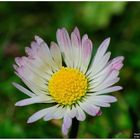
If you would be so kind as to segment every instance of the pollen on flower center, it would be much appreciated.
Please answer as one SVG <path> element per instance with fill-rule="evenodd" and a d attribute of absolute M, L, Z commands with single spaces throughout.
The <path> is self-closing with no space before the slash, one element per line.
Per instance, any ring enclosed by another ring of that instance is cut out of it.
<path fill-rule="evenodd" d="M 86 94 L 87 86 L 87 79 L 85 75 L 78 70 L 77 69 L 62 67 L 59 71 L 53 74 L 49 82 L 48 87 L 50 94 L 54 99 L 57 103 L 65 105 L 71 105 L 75 103 L 75 102 L 79 100 Z"/>

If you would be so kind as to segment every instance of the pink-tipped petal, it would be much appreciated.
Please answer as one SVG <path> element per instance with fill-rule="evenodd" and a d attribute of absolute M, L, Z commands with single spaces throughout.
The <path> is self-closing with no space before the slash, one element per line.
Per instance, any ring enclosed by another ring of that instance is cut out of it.
<path fill-rule="evenodd" d="M 62 54 L 65 59 L 64 60 L 66 64 L 68 67 L 72 67 L 73 65 L 73 63 L 72 50 L 70 38 L 66 29 L 64 28 L 60 29 L 58 29 L 57 32 L 57 38 L 58 44 L 62 53 Z"/>
<path fill-rule="evenodd" d="M 18 70 L 16 70 L 19 75 L 23 76 L 24 74 L 24 68 L 25 67 L 21 66 L 16 69 Z"/>
<path fill-rule="evenodd" d="M 92 105 L 89 101 L 88 103 L 84 102 L 82 103 L 80 103 L 81 108 L 88 114 L 92 116 L 96 116 L 96 115 L 100 109 L 99 107 Z"/>
<path fill-rule="evenodd" d="M 102 111 L 100 109 L 96 115 L 99 116 L 103 115 L 102 114 Z"/>
<path fill-rule="evenodd" d="M 87 35 L 84 35 L 82 39 L 82 65 L 81 69 L 83 72 L 84 73 L 85 73 L 88 67 L 90 60 L 92 52 L 92 43 L 90 39 L 89 40 Z"/>
<path fill-rule="evenodd" d="M 66 47 L 71 47 L 71 43 L 69 35 L 66 29 L 64 27 L 62 30 L 63 35 L 64 43 Z"/>
<path fill-rule="evenodd" d="M 80 46 L 78 38 L 74 32 L 72 32 L 71 35 L 71 41 L 73 48 L 79 47 L 77 48 L 81 47 Z"/>
<path fill-rule="evenodd" d="M 50 51 L 56 65 L 58 65 L 59 68 L 62 67 L 62 61 L 60 49 L 55 42 L 51 42 L 51 44 Z"/>
<path fill-rule="evenodd" d="M 29 56 L 31 56 L 31 48 L 27 47 L 25 49 L 26 54 Z"/>
<path fill-rule="evenodd" d="M 86 33 L 82 38 L 82 46 L 84 46 L 86 40 L 88 39 L 88 35 Z"/>
<path fill-rule="evenodd" d="M 80 33 L 78 28 L 76 27 L 75 27 L 73 32 L 74 32 L 77 37 L 79 42 L 80 42 L 81 38 L 80 40 Z"/>
<path fill-rule="evenodd" d="M 123 67 L 122 61 L 123 63 L 124 57 L 122 56 L 118 56 L 120 57 L 117 57 L 111 60 L 112 68 L 112 69 L 119 70 Z"/>
<path fill-rule="evenodd" d="M 44 42 L 43 39 L 36 35 L 35 34 L 35 39 L 38 44 L 42 44 L 40 43 Z"/>
<path fill-rule="evenodd" d="M 117 63 L 119 64 L 114 64 L 112 67 L 112 69 L 119 70 L 123 67 L 123 64 L 121 63 Z"/>
<path fill-rule="evenodd" d="M 26 62 L 27 57 L 23 56 L 24 57 L 16 57 L 15 60 L 18 66 L 24 66 Z"/>
<path fill-rule="evenodd" d="M 84 43 L 83 41 L 83 47 L 84 59 L 86 59 L 90 57 L 91 57 L 92 49 L 92 44 L 91 40 L 87 39 L 87 41 L 86 39 Z"/>
<path fill-rule="evenodd" d="M 72 119 L 68 116 L 64 116 L 64 120 L 63 123 L 64 125 L 67 129 L 70 128 L 70 127 L 72 123 Z"/>
<path fill-rule="evenodd" d="M 62 131 L 63 135 L 67 136 L 68 132 L 68 130 L 63 123 L 62 127 Z"/>
<path fill-rule="evenodd" d="M 57 40 L 60 47 L 66 48 L 71 46 L 71 44 L 69 36 L 67 30 L 64 28 L 60 29 L 58 29 L 57 34 Z"/>

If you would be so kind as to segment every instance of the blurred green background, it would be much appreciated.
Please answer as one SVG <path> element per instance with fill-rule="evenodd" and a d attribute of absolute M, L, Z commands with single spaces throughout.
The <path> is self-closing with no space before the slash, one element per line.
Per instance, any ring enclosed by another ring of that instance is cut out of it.
<path fill-rule="evenodd" d="M 40 35 L 49 45 L 52 40 L 56 41 L 56 36 L 55 36 L 57 28 L 66 27 L 70 33 L 76 25 L 82 34 L 87 33 L 93 42 L 95 51 L 99 45 L 106 37 L 111 36 L 111 43 L 109 49 L 112 53 L 112 58 L 122 54 L 125 57 L 124 66 L 120 74 L 121 79 L 118 85 L 122 85 L 124 87 L 123 91 L 112 93 L 118 98 L 118 102 L 112 104 L 111 108 L 102 108 L 103 114 L 98 117 L 87 117 L 86 121 L 80 123 L 80 128 L 78 134 L 78 138 L 133 138 L 133 133 L 137 133 L 140 132 L 140 69 L 140 3 L 138 2 L 64 2 L 0 2 L 0 138 L 62 138 L 61 131 L 61 120 L 54 120 L 47 122 L 40 120 L 32 124 L 27 124 L 26 122 L 28 117 L 35 112 L 47 106 L 46 105 L 36 104 L 24 107 L 15 107 L 14 105 L 16 101 L 28 97 L 13 87 L 11 83 L 14 82 L 22 83 L 18 77 L 14 74 L 13 65 L 15 57 L 25 55 L 25 46 L 29 46 L 35 35 Z"/>

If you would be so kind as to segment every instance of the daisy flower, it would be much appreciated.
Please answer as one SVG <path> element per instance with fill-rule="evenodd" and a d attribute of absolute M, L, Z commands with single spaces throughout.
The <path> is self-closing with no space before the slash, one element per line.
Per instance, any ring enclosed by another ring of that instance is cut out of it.
<path fill-rule="evenodd" d="M 30 97 L 19 101 L 14 105 L 19 106 L 23 106 L 38 103 L 42 103 L 51 104 L 52 106 L 41 110 L 37 112 L 30 117 L 27 122 L 30 123 L 34 122 L 42 118 L 46 121 L 53 119 L 63 119 L 62 130 L 63 134 L 67 135 L 69 129 L 72 123 L 72 119 L 75 118 L 79 121 L 84 121 L 86 118 L 86 113 L 92 116 L 95 116 L 99 114 L 101 107 L 109 107 L 111 103 L 117 101 L 115 97 L 105 94 L 120 90 L 123 88 L 120 86 L 114 86 L 114 84 L 118 82 L 120 78 L 118 77 L 120 68 L 121 69 L 123 65 L 124 56 L 117 57 L 111 60 L 110 59 L 111 52 L 106 52 L 110 42 L 110 38 L 105 39 L 101 44 L 98 49 L 94 57 L 92 59 L 92 52 L 93 46 L 91 41 L 86 34 L 81 37 L 77 26 L 73 31 L 70 36 L 65 28 L 58 29 L 56 35 L 58 44 L 54 42 L 51 42 L 50 47 L 44 42 L 44 40 L 37 36 L 35 36 L 35 41 L 31 42 L 31 47 L 28 47 L 25 49 L 27 56 L 19 57 L 15 58 L 16 64 L 14 66 L 15 72 L 22 80 L 28 88 L 28 89 L 16 83 L 12 83 L 15 87 Z"/>

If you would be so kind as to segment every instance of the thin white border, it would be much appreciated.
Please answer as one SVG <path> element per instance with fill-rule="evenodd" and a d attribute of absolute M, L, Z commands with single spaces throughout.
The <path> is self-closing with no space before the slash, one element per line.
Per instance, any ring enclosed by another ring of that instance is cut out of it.
<path fill-rule="evenodd" d="M 60 139 L 56 139 L 48 138 L 50 140 L 63 140 L 61 139 L 66 140 L 71 140 L 69 139 L 63 139 L 65 138 Z M 99 139 L 81 139 L 84 140 L 101 140 Z M 23 140 L 37 140 L 35 139 L 20 139 Z M 10 139 L 0 139 L 3 140 L 12 140 Z M 70 139 L 73 140 L 82 140 L 80 139 Z M 122 140 L 122 139 L 118 139 L 114 138 L 116 140 Z M 129 139 L 124 139 L 124 137 L 123 140 L 131 140 Z M 11 139 L 14 140 L 21 140 L 19 139 Z M 102 139 L 105 140 L 110 140 L 108 139 Z M 45 139 L 46 139 L 46 138 L 45 137 Z M 110 137 L 110 139 L 111 139 L 111 138 Z M 132 140 L 133 140 L 133 139 L 132 138 Z"/>
<path fill-rule="evenodd" d="M 33 1 L 38 2 L 139 2 L 140 0 L 113 0 L 115 1 L 111 0 L 46 0 L 48 1 L 44 0 L 21 0 L 23 1 L 19 0 L 7 0 L 9 1 L 5 0 L 1 0 L 3 1 L 0 0 L 1 3 L 2 2 L 18 2 L 16 1 L 21 2 L 35 2 Z M 21 139 L 24 140 L 39 140 L 37 139 Z M 0 137 L 0 140 L 12 140 L 10 139 L 1 139 Z M 15 138 L 17 139 L 11 139 L 14 140 L 20 140 L 20 138 Z M 61 139 L 52 139 L 55 140 L 63 140 Z M 81 139 L 83 140 L 87 140 L 88 139 Z M 100 140 L 98 139 L 92 139 L 95 140 Z M 122 140 L 120 139 L 114 139 L 117 140 Z M 131 140 L 129 139 L 123 139 L 126 140 Z M 76 139 L 77 140 L 82 140 L 80 139 Z M 66 139 L 64 140 L 68 140 L 70 139 Z M 71 139 L 71 140 L 75 140 L 75 139 Z M 105 139 L 103 140 L 107 140 L 109 139 Z M 43 139 L 45 139 L 44 137 Z M 91 138 L 90 140 L 92 140 Z"/>
<path fill-rule="evenodd" d="M 48 1 L 44 0 L 7 0 L 9 1 L 5 0 L 0 0 L 0 2 L 5 2 L 5 1 L 9 2 L 13 1 L 11 2 L 17 2 L 15 1 L 22 2 L 139 2 L 140 0 L 113 0 L 115 1 L 111 0 L 46 0 Z"/>

